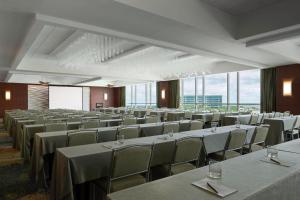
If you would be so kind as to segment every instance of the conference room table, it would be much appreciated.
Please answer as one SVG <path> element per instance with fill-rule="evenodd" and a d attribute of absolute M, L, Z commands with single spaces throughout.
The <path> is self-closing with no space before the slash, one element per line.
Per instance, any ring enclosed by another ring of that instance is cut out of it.
<path fill-rule="evenodd" d="M 287 117 L 283 117 L 269 118 L 265 118 L 264 120 L 264 124 L 269 124 L 270 126 L 270 134 L 268 134 L 268 136 L 266 140 L 266 144 L 269 145 L 275 145 L 281 143 L 283 140 L 283 132 L 288 130 L 292 130 L 294 124 L 297 118 L 297 116 L 289 116 Z"/>
<path fill-rule="evenodd" d="M 67 133 L 69 131 L 56 131 L 54 132 L 46 132 L 36 133 L 34 136 L 34 140 L 32 150 L 32 154 L 30 162 L 31 164 L 31 174 L 38 183 L 43 167 L 44 163 L 44 157 L 48 157 L 51 154 L 55 153 L 56 148 L 61 148 L 67 146 L 67 138 L 68 140 Z M 86 130 L 97 130 L 97 134 L 98 143 L 116 140 L 117 130 L 121 126 L 115 126 L 113 127 L 105 127 L 90 129 L 83 129 Z M 130 127 L 134 126 L 138 126 L 140 128 L 140 132 L 151 134 L 162 135 L 163 133 L 163 123 L 150 123 L 146 124 L 136 125 L 131 125 Z M 179 131 L 190 131 L 190 120 L 184 120 L 179 122 Z"/>
<path fill-rule="evenodd" d="M 237 129 L 235 126 L 228 126 L 224 127 L 218 127 L 216 132 L 212 132 L 212 129 L 206 129 L 183 132 L 174 134 L 173 137 L 167 136 L 167 139 L 161 135 L 131 139 L 125 140 L 124 144 L 120 145 L 115 142 L 109 142 L 85 145 L 61 148 L 56 149 L 56 151 L 53 166 L 51 185 L 50 199 L 74 199 L 73 189 L 75 184 L 81 184 L 90 181 L 106 177 L 109 175 L 110 171 L 111 156 L 114 148 L 119 148 L 123 146 L 141 144 L 154 144 L 158 145 L 178 139 L 186 137 L 199 137 L 203 138 L 207 153 L 211 153 L 221 151 L 223 150 L 228 136 L 230 132 Z M 249 142 L 255 129 L 255 126 L 241 125 L 241 129 L 247 130 L 247 142 Z M 145 197 L 133 198 L 131 199 L 142 199 Z M 177 188 L 178 192 L 182 190 Z"/>
<path fill-rule="evenodd" d="M 227 200 L 298 200 L 300 195 L 299 185 L 300 183 L 300 154 L 293 152 L 299 152 L 300 139 L 281 144 L 273 148 L 284 149 L 288 148 L 291 152 L 279 151 L 279 159 L 293 163 L 290 167 L 281 166 L 277 164 L 267 162 L 262 160 L 266 159 L 266 149 L 255 152 L 221 162 L 222 172 L 222 179 L 208 179 L 212 182 L 227 186 L 238 191 L 224 198 Z M 203 167 L 180 174 L 141 185 L 114 193 L 109 195 L 109 200 L 130 200 L 134 199 L 153 200 L 193 200 L 197 199 L 210 200 L 217 200 L 221 198 L 214 194 L 192 185 L 192 183 L 203 179 L 208 178 L 209 166 Z"/>
<path fill-rule="evenodd" d="M 23 128 L 23 133 L 21 141 L 22 142 L 21 147 L 21 153 L 22 159 L 23 157 L 25 161 L 29 161 L 30 159 L 30 153 L 32 149 L 31 142 L 34 138 L 34 135 L 37 133 L 45 132 L 45 124 L 30 124 L 28 125 L 24 125 Z M 68 122 L 67 125 L 67 130 L 75 130 L 81 128 L 82 123 L 81 121 L 79 122 Z M 108 119 L 106 120 L 100 120 L 100 123 L 103 123 L 105 127 L 111 123 L 116 123 L 116 122 L 120 123 L 124 120 L 120 119 Z"/>

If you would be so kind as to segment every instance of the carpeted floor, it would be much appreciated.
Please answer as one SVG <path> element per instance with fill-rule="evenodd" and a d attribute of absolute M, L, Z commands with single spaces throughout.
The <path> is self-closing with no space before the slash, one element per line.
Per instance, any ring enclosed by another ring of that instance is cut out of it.
<path fill-rule="evenodd" d="M 29 164 L 24 164 L 22 159 L 20 155 L 20 152 L 13 148 L 12 147 L 12 139 L 4 129 L 3 127 L 2 120 L 0 120 L 0 200 L 13 200 L 17 199 L 26 200 L 48 200 L 48 195 L 40 189 L 31 181 L 29 177 Z"/>

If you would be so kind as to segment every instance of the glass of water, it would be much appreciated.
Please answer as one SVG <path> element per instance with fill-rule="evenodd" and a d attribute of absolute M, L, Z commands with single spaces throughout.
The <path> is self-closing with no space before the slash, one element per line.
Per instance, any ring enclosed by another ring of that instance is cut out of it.
<path fill-rule="evenodd" d="M 173 137 L 173 129 L 168 133 L 169 137 Z"/>
<path fill-rule="evenodd" d="M 238 120 L 235 122 L 236 128 L 240 128 L 240 121 Z"/>
<path fill-rule="evenodd" d="M 125 140 L 125 139 L 124 135 L 117 135 L 117 143 L 121 145 L 124 144 Z"/>
<path fill-rule="evenodd" d="M 267 157 L 270 158 L 278 158 L 278 150 L 275 149 L 270 147 L 267 147 Z"/>
<path fill-rule="evenodd" d="M 216 122 L 212 122 L 211 125 L 211 130 L 212 132 L 216 132 L 218 123 Z"/>
<path fill-rule="evenodd" d="M 210 162 L 209 160 L 209 177 L 215 179 L 220 179 L 222 176 L 222 167 L 221 162 L 219 162 L 211 160 Z"/>

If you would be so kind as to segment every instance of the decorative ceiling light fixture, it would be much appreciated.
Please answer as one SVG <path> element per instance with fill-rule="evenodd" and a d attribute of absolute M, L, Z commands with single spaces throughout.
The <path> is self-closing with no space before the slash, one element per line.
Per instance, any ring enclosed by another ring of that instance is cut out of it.
<path fill-rule="evenodd" d="M 140 47 L 138 43 L 125 40 L 116 37 L 110 36 L 98 35 L 90 33 L 84 33 L 83 35 L 75 40 L 66 48 L 60 52 L 56 54 L 60 65 L 66 68 L 77 69 L 83 66 L 90 65 L 101 64 L 113 59 L 113 58 L 118 57 L 124 53 L 135 48 L 136 47 Z"/>

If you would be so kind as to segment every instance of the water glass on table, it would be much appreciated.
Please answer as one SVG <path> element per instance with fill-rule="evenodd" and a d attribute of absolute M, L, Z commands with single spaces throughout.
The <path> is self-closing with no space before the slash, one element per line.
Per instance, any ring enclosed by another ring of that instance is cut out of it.
<path fill-rule="evenodd" d="M 217 162 L 217 161 L 212 160 L 210 161 L 209 162 L 209 175 L 207 175 L 211 178 L 216 179 L 220 179 L 222 176 L 222 167 L 221 162 Z"/>
<path fill-rule="evenodd" d="M 236 128 L 240 128 L 240 121 L 238 120 L 235 122 Z"/>
<path fill-rule="evenodd" d="M 168 133 L 169 137 L 171 137 L 172 139 L 173 135 L 173 129 Z"/>
<path fill-rule="evenodd" d="M 216 132 L 218 123 L 216 122 L 212 122 L 211 125 L 211 131 L 215 133 Z"/>
<path fill-rule="evenodd" d="M 267 157 L 271 159 L 272 158 L 278 158 L 278 150 L 271 147 L 267 147 Z"/>
<path fill-rule="evenodd" d="M 117 135 L 117 143 L 121 145 L 124 144 L 125 140 L 125 139 L 124 135 Z"/>

